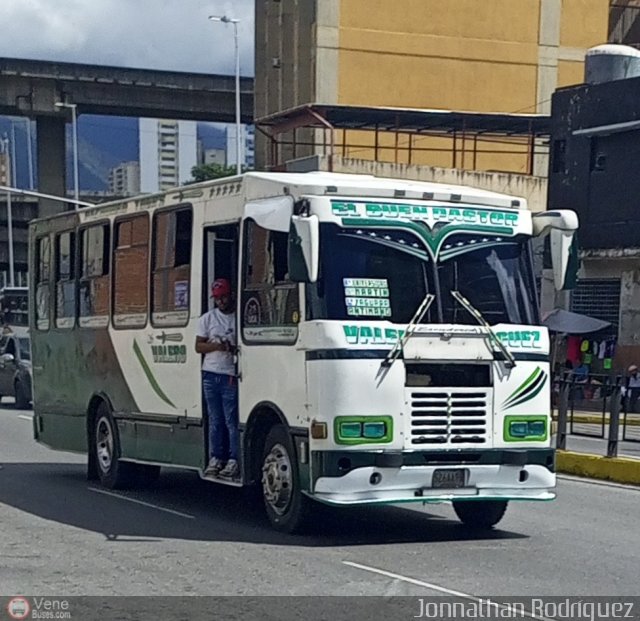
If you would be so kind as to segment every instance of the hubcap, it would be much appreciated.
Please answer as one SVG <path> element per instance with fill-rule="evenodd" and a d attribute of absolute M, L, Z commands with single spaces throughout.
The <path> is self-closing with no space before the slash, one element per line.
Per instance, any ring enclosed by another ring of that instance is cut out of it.
<path fill-rule="evenodd" d="M 114 446 L 113 435 L 110 422 L 106 417 L 101 417 L 96 426 L 96 437 L 97 459 L 100 468 L 105 474 L 110 470 L 113 458 Z"/>
<path fill-rule="evenodd" d="M 270 452 L 265 458 L 262 469 L 262 483 L 264 498 L 274 512 L 279 515 L 283 515 L 286 511 L 290 503 L 293 489 L 291 462 L 286 448 L 282 445 L 278 443 L 273 445 Z"/>

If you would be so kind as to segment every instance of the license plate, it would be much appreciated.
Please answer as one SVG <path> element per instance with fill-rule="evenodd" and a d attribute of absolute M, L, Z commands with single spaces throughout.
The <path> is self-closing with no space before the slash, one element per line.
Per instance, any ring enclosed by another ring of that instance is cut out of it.
<path fill-rule="evenodd" d="M 467 471 L 463 468 L 457 469 L 436 469 L 433 474 L 432 483 L 432 488 L 445 488 L 443 489 L 460 488 L 465 487 L 466 481 L 466 475 Z"/>

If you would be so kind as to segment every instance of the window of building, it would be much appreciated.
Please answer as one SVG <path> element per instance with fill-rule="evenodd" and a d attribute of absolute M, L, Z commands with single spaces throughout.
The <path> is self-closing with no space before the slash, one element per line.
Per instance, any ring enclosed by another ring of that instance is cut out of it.
<path fill-rule="evenodd" d="M 567 173 L 566 158 L 566 151 L 567 141 L 564 139 L 553 140 L 552 159 L 552 171 L 555 173 Z"/>
<path fill-rule="evenodd" d="M 595 172 L 604 171 L 606 168 L 607 156 L 602 147 L 602 143 L 598 137 L 593 137 L 591 140 L 590 163 L 590 171 Z"/>
<path fill-rule="evenodd" d="M 49 237 L 42 237 L 37 240 L 37 251 L 38 255 L 37 260 L 36 289 L 36 326 L 38 330 L 48 330 L 50 326 L 50 281 L 52 257 L 51 248 L 51 241 Z"/>
<path fill-rule="evenodd" d="M 146 325 L 148 310 L 148 284 L 149 272 L 148 268 L 149 246 L 149 220 L 146 213 L 133 218 L 117 221 L 115 225 L 115 243 L 113 277 L 113 323 L 115 327 L 139 328 Z"/>
<path fill-rule="evenodd" d="M 598 333 L 601 336 L 618 336 L 620 307 L 621 285 L 620 279 L 583 279 L 578 281 L 576 288 L 572 291 L 571 302 L 571 310 L 604 321 L 610 322 L 611 326 Z"/>
<path fill-rule="evenodd" d="M 56 328 L 71 328 L 75 325 L 76 313 L 76 291 L 75 268 L 75 232 L 65 232 L 56 236 L 56 320 Z"/>
<path fill-rule="evenodd" d="M 156 326 L 183 326 L 187 324 L 189 317 L 190 283 L 193 217 L 190 207 L 158 213 L 154 216 L 153 229 L 152 323 Z"/>
<path fill-rule="evenodd" d="M 110 228 L 107 223 L 86 228 L 81 233 L 81 264 L 79 288 L 79 326 L 84 327 L 107 327 L 109 320 L 109 272 Z"/>
<path fill-rule="evenodd" d="M 299 303 L 298 284 L 289 281 L 287 256 L 288 233 L 271 231 L 262 228 L 252 221 L 246 221 L 244 252 L 243 287 L 241 304 L 242 312 L 242 329 L 243 337 L 246 342 L 275 343 L 292 343 L 297 339 L 300 310 Z"/>

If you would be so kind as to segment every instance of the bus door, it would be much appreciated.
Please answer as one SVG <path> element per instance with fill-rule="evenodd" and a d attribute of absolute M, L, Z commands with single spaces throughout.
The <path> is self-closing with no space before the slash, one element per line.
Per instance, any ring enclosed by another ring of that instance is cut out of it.
<path fill-rule="evenodd" d="M 226 278 L 231 284 L 235 296 L 238 290 L 237 276 L 238 272 L 238 242 L 239 226 L 235 224 L 228 224 L 205 228 L 205 246 L 204 267 L 203 271 L 204 277 L 202 285 L 203 289 L 201 315 L 213 308 L 211 297 L 211 285 L 216 278 Z"/>

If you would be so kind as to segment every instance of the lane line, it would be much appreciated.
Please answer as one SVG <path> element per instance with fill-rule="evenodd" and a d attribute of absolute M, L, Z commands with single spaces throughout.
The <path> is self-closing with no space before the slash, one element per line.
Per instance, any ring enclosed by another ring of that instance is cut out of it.
<path fill-rule="evenodd" d="M 89 487 L 88 490 L 96 493 L 102 494 L 141 505 L 189 519 L 195 519 L 195 516 L 178 511 L 159 506 L 154 504 L 132 498 L 116 493 L 105 490 Z"/>
<path fill-rule="evenodd" d="M 493 601 L 488 598 L 482 598 L 469 594 L 444 587 L 391 572 L 362 564 L 343 560 L 342 563 L 348 566 L 384 576 L 426 588 L 452 596 L 472 601 L 477 603 L 486 604 L 490 601 L 492 604 L 510 614 L 510 616 L 521 616 L 521 609 L 508 604 L 503 604 Z M 542 621 L 554 621 L 545 617 L 535 615 L 525 609 L 525 617 Z"/>
<path fill-rule="evenodd" d="M 18 415 L 18 418 L 25 420 L 31 421 L 33 420 L 33 416 L 23 415 Z"/>

